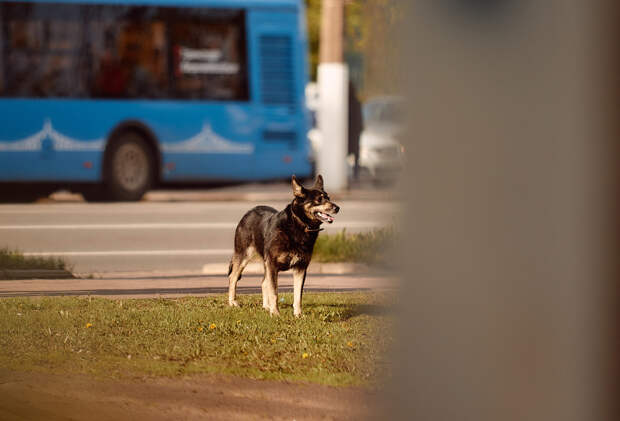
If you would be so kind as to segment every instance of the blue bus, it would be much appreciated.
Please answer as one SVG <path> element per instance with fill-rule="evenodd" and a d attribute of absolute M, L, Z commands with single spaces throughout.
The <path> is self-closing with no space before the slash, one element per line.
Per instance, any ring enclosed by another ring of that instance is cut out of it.
<path fill-rule="evenodd" d="M 148 189 L 161 184 L 278 179 L 292 175 L 311 176 L 311 149 L 307 139 L 308 121 L 303 92 L 307 81 L 307 42 L 304 0 L 24 0 L 0 2 L 0 189 L 32 193 L 31 189 L 64 187 L 83 194 L 89 200 L 139 200 Z"/>

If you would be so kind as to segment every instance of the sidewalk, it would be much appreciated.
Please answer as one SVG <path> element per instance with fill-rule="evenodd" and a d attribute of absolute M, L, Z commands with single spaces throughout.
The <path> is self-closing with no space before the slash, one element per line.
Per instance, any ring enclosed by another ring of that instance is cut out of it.
<path fill-rule="evenodd" d="M 12 280 L 0 281 L 0 297 L 67 296 L 98 296 L 117 299 L 122 298 L 146 298 L 161 297 L 172 298 L 186 296 L 201 296 L 226 293 L 228 289 L 228 279 L 226 275 L 204 275 L 200 273 L 162 273 L 158 274 L 137 272 L 122 274 L 101 274 L 96 278 Z M 343 275 L 331 274 L 308 274 L 304 288 L 305 292 L 337 292 L 394 289 L 396 282 L 396 276 L 385 274 L 360 273 Z M 237 290 L 238 294 L 260 294 L 262 275 L 246 275 L 239 281 Z M 279 275 L 279 292 L 292 292 L 292 275 L 286 272 Z"/>

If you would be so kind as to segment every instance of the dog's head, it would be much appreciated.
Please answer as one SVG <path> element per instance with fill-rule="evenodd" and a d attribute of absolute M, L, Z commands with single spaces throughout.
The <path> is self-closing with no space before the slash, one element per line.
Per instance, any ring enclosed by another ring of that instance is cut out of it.
<path fill-rule="evenodd" d="M 334 220 L 333 214 L 337 214 L 340 208 L 330 200 L 328 195 L 323 188 L 323 179 L 321 175 L 318 175 L 314 184 L 310 189 L 305 189 L 293 174 L 292 181 L 292 185 L 294 196 L 293 205 L 298 216 L 304 216 L 306 220 L 313 224 L 320 224 L 324 222 L 332 223 Z"/>

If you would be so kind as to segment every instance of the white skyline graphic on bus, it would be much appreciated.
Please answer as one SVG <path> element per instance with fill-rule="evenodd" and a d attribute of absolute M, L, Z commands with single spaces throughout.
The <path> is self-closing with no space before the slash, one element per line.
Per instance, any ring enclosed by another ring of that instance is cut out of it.
<path fill-rule="evenodd" d="M 83 140 L 72 139 L 56 131 L 53 127 L 50 119 L 46 119 L 41 130 L 34 134 L 22 139 L 12 141 L 4 140 L 0 140 L 0 151 L 38 151 L 42 150 L 42 144 L 44 139 L 50 139 L 53 143 L 53 149 L 60 151 L 102 151 L 105 143 L 105 139 Z"/>
<path fill-rule="evenodd" d="M 82 140 L 69 137 L 55 130 L 49 117 L 44 122 L 41 130 L 25 138 L 14 140 L 0 140 L 0 151 L 13 151 L 18 152 L 41 151 L 44 139 L 50 139 L 52 143 L 52 149 L 59 151 L 104 151 L 105 139 Z M 190 138 L 176 142 L 160 143 L 161 150 L 170 153 L 207 153 L 252 154 L 254 150 L 254 145 L 250 143 L 240 143 L 231 141 L 222 137 L 213 131 L 209 123 L 204 123 L 202 130 Z"/>
<path fill-rule="evenodd" d="M 204 123 L 202 130 L 198 134 L 188 139 L 182 141 L 176 142 L 161 143 L 161 150 L 165 152 L 186 153 L 222 153 L 251 154 L 254 152 L 254 145 L 251 143 L 240 143 L 231 141 L 222 137 L 213 131 L 209 123 Z"/>

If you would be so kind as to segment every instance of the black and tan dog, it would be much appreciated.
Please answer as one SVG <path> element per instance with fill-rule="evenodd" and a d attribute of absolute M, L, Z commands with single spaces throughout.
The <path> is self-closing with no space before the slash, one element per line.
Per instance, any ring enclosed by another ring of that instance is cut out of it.
<path fill-rule="evenodd" d="M 277 295 L 278 272 L 293 269 L 294 301 L 293 306 L 295 316 L 301 316 L 301 305 L 302 291 L 306 275 L 306 271 L 311 259 L 314 245 L 323 222 L 333 223 L 334 218 L 330 213 L 337 214 L 340 208 L 331 201 L 328 195 L 323 189 L 323 178 L 319 174 L 314 185 L 311 189 L 304 188 L 293 175 L 292 180 L 294 199 L 284 210 L 280 211 L 268 206 L 257 206 L 246 213 L 236 227 L 234 243 L 234 253 L 229 266 L 229 306 L 238 306 L 236 299 L 236 286 L 245 267 L 256 254 L 260 255 L 264 263 L 265 272 L 262 287 L 263 307 L 273 315 L 279 315 Z"/>

